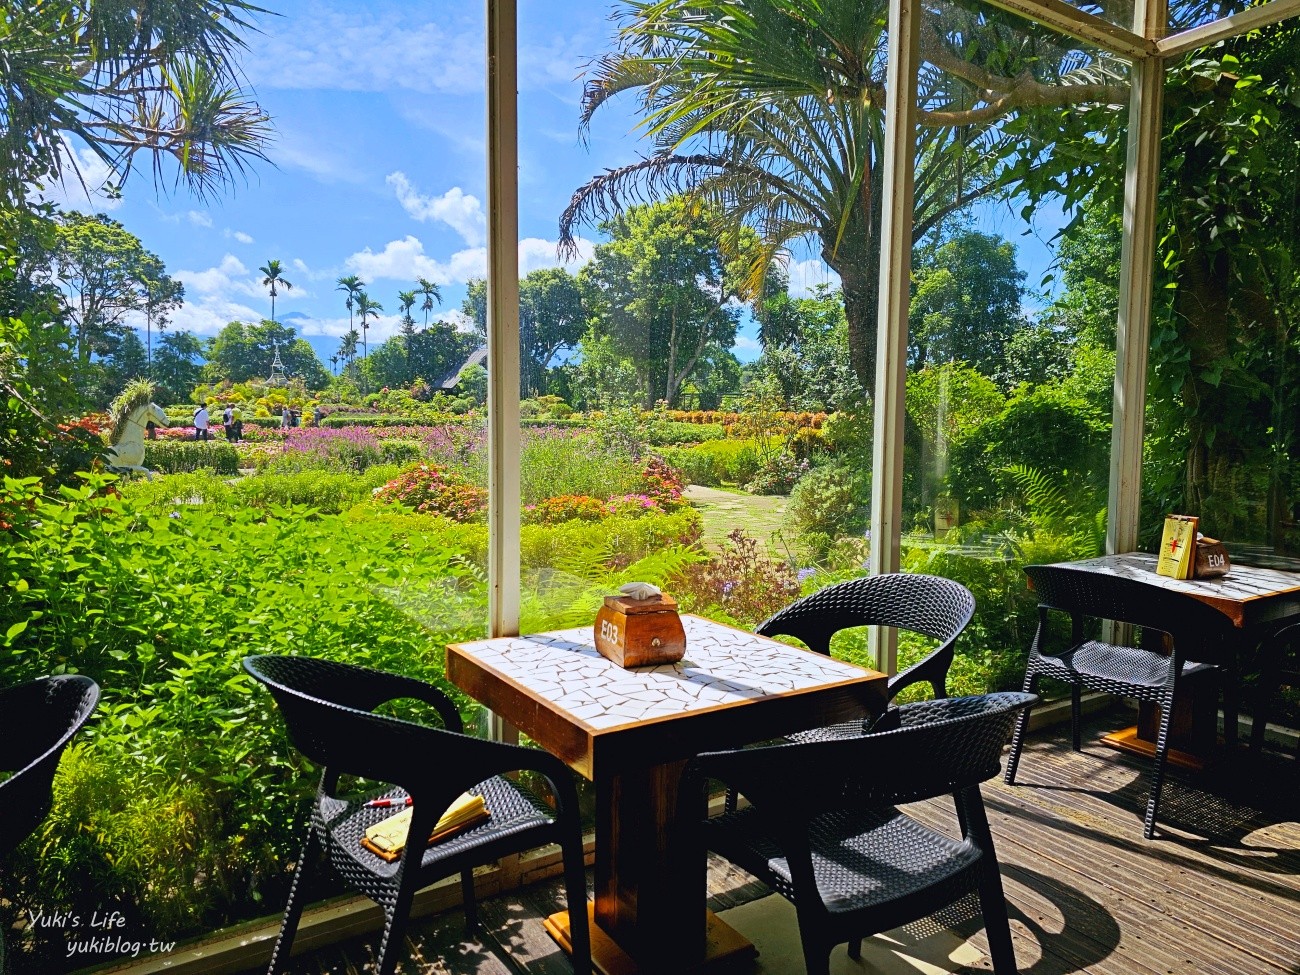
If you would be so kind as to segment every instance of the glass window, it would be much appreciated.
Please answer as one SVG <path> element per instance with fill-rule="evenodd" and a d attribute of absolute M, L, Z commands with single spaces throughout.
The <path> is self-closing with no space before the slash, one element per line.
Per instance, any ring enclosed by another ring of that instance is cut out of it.
<path fill-rule="evenodd" d="M 1300 310 L 1300 283 L 1294 263 L 1300 231 L 1300 129 L 1293 103 L 1300 57 L 1300 27 L 1293 21 L 1190 54 L 1168 68 L 1158 224 L 1157 290 L 1153 314 L 1144 477 L 1144 543 L 1154 549 L 1164 513 L 1198 514 L 1202 533 L 1225 540 L 1233 559 L 1257 561 L 1300 554 L 1300 466 L 1297 462 L 1297 438 L 1300 434 L 1300 342 L 1295 319 Z"/>
<path fill-rule="evenodd" d="M 1022 566 L 1096 555 L 1103 551 L 1111 433 L 1128 64 L 988 6 L 947 4 L 923 29 L 919 144 L 908 353 L 903 569 L 953 578 L 976 596 L 977 616 L 960 644 L 950 677 L 950 693 L 972 693 L 1019 684 L 1035 617 Z M 900 642 L 899 669 L 923 655 L 928 644 L 907 637 Z"/>

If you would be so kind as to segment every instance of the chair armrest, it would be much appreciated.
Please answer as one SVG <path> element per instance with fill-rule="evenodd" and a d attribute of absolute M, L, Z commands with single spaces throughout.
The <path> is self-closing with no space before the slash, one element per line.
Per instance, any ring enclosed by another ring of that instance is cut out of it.
<path fill-rule="evenodd" d="M 267 685 L 273 692 L 299 696 L 363 712 L 372 712 L 382 704 L 401 699 L 414 699 L 433 706 L 448 731 L 463 732 L 463 723 L 458 710 L 448 695 L 431 683 L 407 676 L 332 661 L 299 657 L 253 656 L 243 660 L 244 668 L 256 679 Z"/>

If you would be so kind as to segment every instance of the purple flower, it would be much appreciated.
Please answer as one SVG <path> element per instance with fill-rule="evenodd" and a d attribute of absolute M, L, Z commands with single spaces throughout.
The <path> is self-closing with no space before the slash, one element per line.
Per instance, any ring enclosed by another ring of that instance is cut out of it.
<path fill-rule="evenodd" d="M 811 567 L 798 569 L 797 578 L 800 583 L 803 583 L 816 574 L 817 570 Z"/>

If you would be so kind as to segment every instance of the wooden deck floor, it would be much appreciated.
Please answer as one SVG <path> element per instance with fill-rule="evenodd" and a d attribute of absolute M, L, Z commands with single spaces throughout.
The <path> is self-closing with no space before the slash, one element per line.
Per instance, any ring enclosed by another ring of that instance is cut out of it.
<path fill-rule="evenodd" d="M 1216 770 L 1212 792 L 1209 778 L 1174 771 L 1165 789 L 1158 840 L 1143 841 L 1141 820 L 1149 784 L 1149 764 L 1086 741 L 1113 727 L 1118 719 L 1113 713 L 1092 720 L 1082 754 L 1070 752 L 1067 728 L 1054 728 L 1030 741 L 1015 788 L 992 782 L 984 789 L 1009 903 L 1018 966 L 1025 975 L 1182 975 L 1300 975 L 1300 769 L 1289 757 L 1242 758 Z M 459 910 L 417 924 L 408 938 L 410 961 L 400 970 L 409 975 L 559 975 L 571 970 L 541 927 L 541 918 L 564 905 L 559 885 L 544 884 L 486 902 L 481 909 L 486 931 L 480 940 L 466 942 Z M 371 936 L 295 960 L 292 975 L 359 975 L 372 970 L 376 938 Z M 710 870 L 711 908 L 720 911 L 767 895 L 762 885 L 716 860 Z M 974 900 L 952 906 L 943 917 L 908 928 L 914 938 L 935 930 L 934 921 L 970 939 L 966 954 L 985 947 Z M 934 824 L 954 824 L 950 804 L 935 802 L 908 810 Z M 966 959 L 967 966 L 944 967 L 946 971 L 985 971 L 989 964 Z M 797 945 L 797 930 L 782 933 Z"/>

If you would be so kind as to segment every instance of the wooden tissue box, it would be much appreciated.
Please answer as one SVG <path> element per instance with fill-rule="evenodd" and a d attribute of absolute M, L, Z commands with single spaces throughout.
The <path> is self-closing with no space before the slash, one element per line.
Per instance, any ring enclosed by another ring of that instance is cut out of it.
<path fill-rule="evenodd" d="M 1203 536 L 1197 539 L 1195 551 L 1193 577 L 1199 579 L 1213 578 L 1227 575 L 1232 566 L 1226 548 L 1221 541 Z"/>
<path fill-rule="evenodd" d="M 648 599 L 636 599 L 625 596 L 606 596 L 594 624 L 595 648 L 605 657 L 625 668 L 674 663 L 684 657 L 686 645 L 684 628 L 678 613 L 676 600 L 670 596 L 661 594 Z"/>

